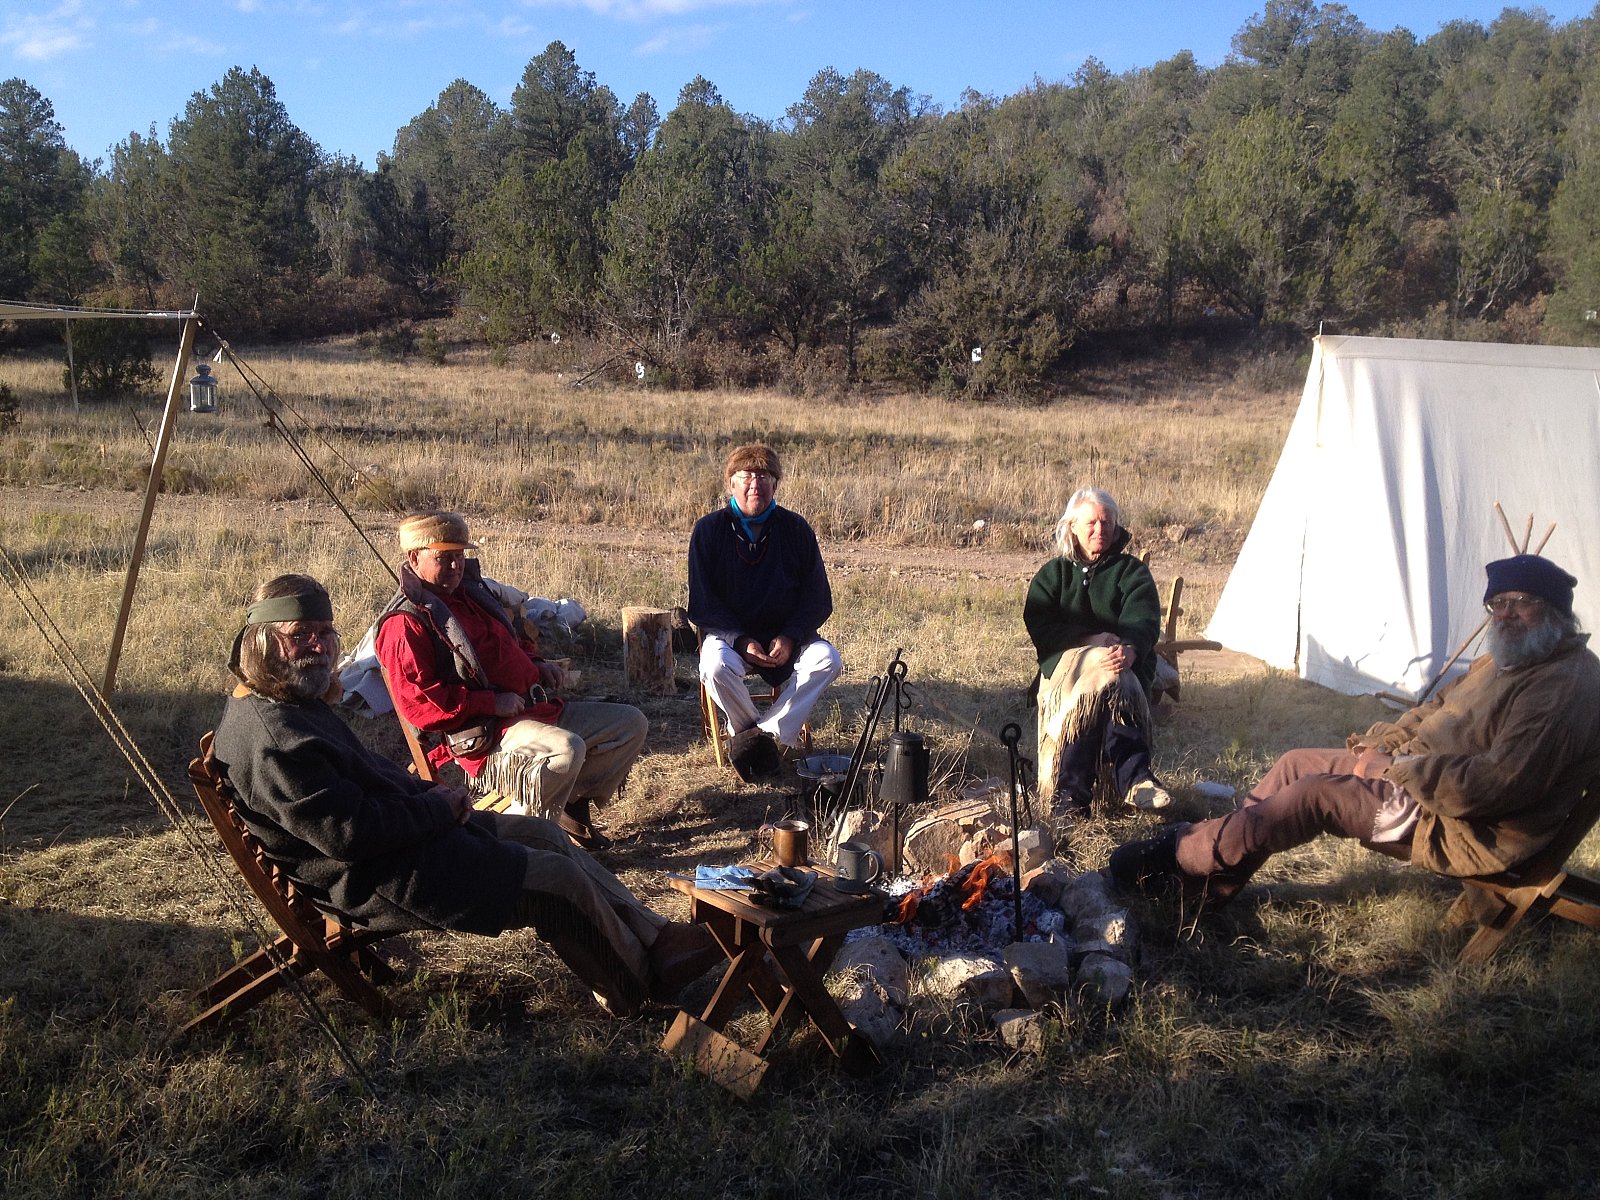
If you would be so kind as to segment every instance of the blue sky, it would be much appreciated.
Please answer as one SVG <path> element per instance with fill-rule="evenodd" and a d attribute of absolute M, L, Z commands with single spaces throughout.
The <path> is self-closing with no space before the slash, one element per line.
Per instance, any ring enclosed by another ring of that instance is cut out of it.
<path fill-rule="evenodd" d="M 0 79 L 21 76 L 51 101 L 68 143 L 87 158 L 103 157 L 111 145 L 154 124 L 161 139 L 193 93 L 211 88 L 232 66 L 258 67 L 272 80 L 293 121 L 327 151 L 353 155 L 371 167 L 402 125 L 429 106 L 448 83 L 463 77 L 505 106 L 530 59 L 558 39 L 626 104 L 640 91 L 651 93 L 664 117 L 685 83 L 704 74 L 735 109 L 767 119 L 779 119 L 819 70 L 866 68 L 949 109 L 966 89 L 1008 95 L 1038 79 L 1065 80 L 1090 56 L 1117 72 L 1154 63 L 1187 48 L 1208 66 L 1224 60 L 1235 32 L 1263 8 L 1263 0 L 1080 2 L 1076 0 L 450 0 L 6 0 L 0 6 Z M 1346 6 L 1375 30 L 1404 26 L 1424 38 L 1453 18 L 1491 22 L 1505 5 L 1467 0 L 1351 0 Z M 1560 22 L 1585 14 L 1593 4 L 1551 0 L 1542 6 Z"/>

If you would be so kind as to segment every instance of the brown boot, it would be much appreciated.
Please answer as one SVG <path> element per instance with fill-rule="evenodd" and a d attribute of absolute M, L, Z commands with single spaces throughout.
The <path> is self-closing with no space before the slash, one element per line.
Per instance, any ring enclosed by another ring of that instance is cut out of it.
<path fill-rule="evenodd" d="M 586 798 L 569 801 L 558 819 L 559 825 L 579 847 L 591 852 L 604 851 L 615 843 L 593 823 L 590 813 L 590 801 Z"/>

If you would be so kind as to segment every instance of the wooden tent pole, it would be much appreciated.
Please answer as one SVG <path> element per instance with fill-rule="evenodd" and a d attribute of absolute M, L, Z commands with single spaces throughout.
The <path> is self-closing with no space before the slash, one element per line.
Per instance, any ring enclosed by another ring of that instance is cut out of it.
<path fill-rule="evenodd" d="M 1495 500 L 1493 507 L 1509 543 L 1512 555 L 1520 553 L 1516 538 L 1500 502 Z"/>
<path fill-rule="evenodd" d="M 74 414 L 78 413 L 80 409 L 79 395 L 76 382 L 75 361 L 70 319 L 64 319 L 65 343 L 69 369 L 69 376 Z"/>
<path fill-rule="evenodd" d="M 119 660 L 156 499 L 160 490 L 165 461 L 183 388 L 186 369 L 194 343 L 198 318 L 191 315 L 183 324 L 178 355 L 175 362 L 146 490 L 143 508 L 127 573 L 116 625 L 109 651 L 102 692 L 108 697 L 113 691 Z"/>

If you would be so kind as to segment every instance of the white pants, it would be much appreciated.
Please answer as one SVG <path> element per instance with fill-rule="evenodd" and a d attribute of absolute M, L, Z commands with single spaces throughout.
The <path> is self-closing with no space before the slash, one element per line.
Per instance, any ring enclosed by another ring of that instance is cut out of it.
<path fill-rule="evenodd" d="M 759 712 L 744 682 L 750 666 L 729 642 L 709 632 L 703 639 L 699 662 L 700 678 L 717 707 L 727 719 L 729 732 L 736 734 L 756 725 L 785 746 L 796 746 L 812 708 L 843 667 L 837 649 L 820 637 L 798 648 L 792 661 L 794 670 L 765 714 Z"/>

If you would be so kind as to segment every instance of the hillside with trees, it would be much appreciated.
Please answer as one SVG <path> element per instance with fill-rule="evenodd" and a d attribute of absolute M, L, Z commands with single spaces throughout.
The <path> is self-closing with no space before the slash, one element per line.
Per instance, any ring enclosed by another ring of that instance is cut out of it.
<path fill-rule="evenodd" d="M 1540 10 L 1506 10 L 1491 25 L 1454 21 L 1429 38 L 1368 28 L 1341 5 L 1275 0 L 1236 34 L 1228 60 L 1208 69 L 1187 53 L 1119 75 L 1090 59 L 1067 82 L 1039 82 L 1008 98 L 969 93 L 949 112 L 873 73 L 822 69 L 777 123 L 736 113 L 704 77 L 689 82 L 663 117 L 648 94 L 624 103 L 556 41 L 529 63 L 507 110 L 461 78 L 402 128 L 374 170 L 323 150 L 297 127 L 265 74 L 234 67 L 159 131 L 133 132 L 102 161 L 86 162 L 66 145 L 49 100 L 19 77 L 0 83 L 0 297 L 64 303 L 183 306 L 198 292 L 211 319 L 233 339 L 298 339 L 438 319 L 501 350 L 555 333 L 590 339 L 597 360 L 648 361 L 656 378 L 681 386 L 719 383 L 846 386 L 865 382 L 983 397 L 1045 390 L 1089 350 L 1216 325 L 1303 337 L 1323 324 L 1338 331 L 1576 343 L 1600 342 L 1600 17 L 1558 24 Z"/>

